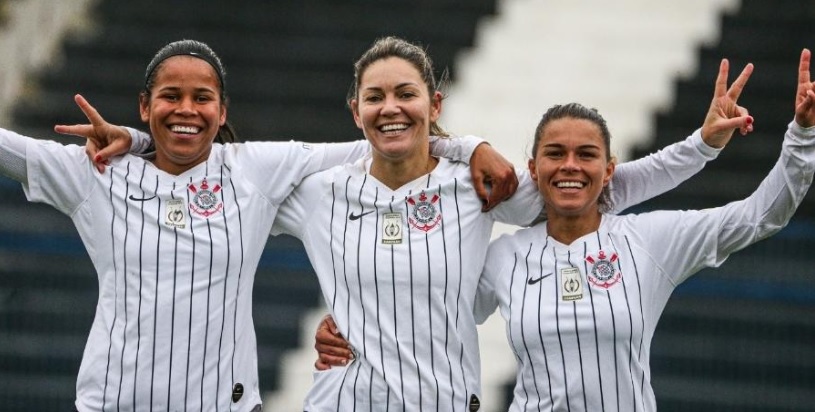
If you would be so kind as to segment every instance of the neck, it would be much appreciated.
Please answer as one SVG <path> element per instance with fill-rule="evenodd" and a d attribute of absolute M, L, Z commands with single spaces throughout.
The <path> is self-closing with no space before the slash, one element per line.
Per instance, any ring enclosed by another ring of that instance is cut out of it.
<path fill-rule="evenodd" d="M 386 159 L 381 156 L 374 154 L 372 164 L 370 170 L 370 174 L 389 188 L 395 190 L 416 179 L 431 172 L 438 163 L 438 159 L 426 154 L 422 157 L 417 159 L 393 160 Z"/>
<path fill-rule="evenodd" d="M 568 216 L 560 215 L 547 211 L 547 234 L 559 242 L 568 245 L 584 235 L 597 231 L 600 225 L 602 216 L 597 210 L 584 215 L 576 216 Z"/>

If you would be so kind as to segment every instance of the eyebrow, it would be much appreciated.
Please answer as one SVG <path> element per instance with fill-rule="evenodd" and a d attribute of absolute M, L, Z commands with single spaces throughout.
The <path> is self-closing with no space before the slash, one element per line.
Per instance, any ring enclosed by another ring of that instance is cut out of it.
<path fill-rule="evenodd" d="M 420 87 L 418 83 L 412 82 L 405 82 L 396 85 L 395 89 L 399 90 L 408 87 Z M 369 86 L 371 87 L 366 87 L 362 90 L 365 91 L 380 91 L 384 88 L 376 86 Z"/>
<path fill-rule="evenodd" d="M 550 143 L 542 145 L 542 148 L 564 148 L 567 146 L 566 145 L 558 143 Z M 597 145 L 589 144 L 585 144 L 587 145 L 581 145 L 576 148 L 584 150 L 587 149 L 592 149 L 601 150 L 601 147 Z"/>

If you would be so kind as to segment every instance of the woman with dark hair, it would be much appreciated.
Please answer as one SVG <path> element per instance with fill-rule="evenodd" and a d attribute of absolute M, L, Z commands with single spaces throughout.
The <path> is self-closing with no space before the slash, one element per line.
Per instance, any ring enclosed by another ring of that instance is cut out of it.
<path fill-rule="evenodd" d="M 144 89 L 139 96 L 140 117 L 150 128 L 155 153 L 146 158 L 128 155 L 110 160 L 108 166 L 97 169 L 80 147 L 33 139 L 0 128 L 0 172 L 22 183 L 29 200 L 51 205 L 72 219 L 97 271 L 99 286 L 97 309 L 78 375 L 75 408 L 80 411 L 125 410 L 260 410 L 261 398 L 258 382 L 255 337 L 251 310 L 253 278 L 278 208 L 295 185 L 307 174 L 362 157 L 370 149 L 366 141 L 330 145 L 293 142 L 228 143 L 236 139 L 227 121 L 226 73 L 219 58 L 207 45 L 190 39 L 167 44 L 155 56 L 146 69 Z M 89 134 L 94 142 L 109 134 L 129 133 L 106 123 L 80 95 L 75 99 L 91 121 L 91 126 L 59 126 L 57 131 Z"/>
<path fill-rule="evenodd" d="M 529 170 L 546 205 L 547 221 L 502 237 L 491 243 L 474 307 L 476 320 L 482 321 L 498 307 L 507 324 L 507 335 L 519 367 L 510 411 L 570 410 L 575 411 L 656 411 L 656 402 L 651 384 L 650 345 L 661 314 L 674 288 L 701 269 L 721 265 L 731 254 L 776 233 L 788 223 L 812 183 L 815 160 L 815 91 L 809 75 L 810 51 L 801 53 L 794 117 L 787 130 L 778 162 L 751 196 L 711 210 L 663 211 L 618 216 L 608 213 L 602 200 L 616 171 L 610 155 L 610 135 L 602 117 L 595 111 L 578 104 L 555 106 L 544 114 L 537 129 Z M 715 125 L 734 113 L 734 105 L 753 69 L 750 64 L 727 91 L 728 61 L 722 60 L 711 106 L 701 129 L 693 133 L 702 136 L 717 134 Z M 732 130 L 722 136 L 729 140 Z"/>

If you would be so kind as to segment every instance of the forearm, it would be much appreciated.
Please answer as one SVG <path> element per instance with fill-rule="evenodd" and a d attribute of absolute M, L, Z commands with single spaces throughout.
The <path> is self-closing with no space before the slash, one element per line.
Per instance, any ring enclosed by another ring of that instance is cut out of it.
<path fill-rule="evenodd" d="M 368 154 L 370 151 L 370 145 L 367 140 L 358 140 L 358 141 L 339 143 L 320 143 L 324 151 L 324 156 L 321 164 L 317 170 L 325 170 L 335 166 L 354 162 Z M 311 144 L 309 143 L 302 143 L 305 145 Z"/>
<path fill-rule="evenodd" d="M 12 179 L 24 184 L 28 183 L 27 177 L 26 156 L 26 146 L 32 139 L 4 129 L 0 129 L 0 173 Z"/>
<path fill-rule="evenodd" d="M 613 207 L 615 213 L 671 190 L 703 169 L 707 162 L 716 158 L 721 150 L 709 146 L 702 140 L 700 131 L 698 130 L 684 140 L 668 146 L 657 152 L 636 160 L 621 164 L 616 170 L 611 183 L 611 192 Z"/>
<path fill-rule="evenodd" d="M 721 215 L 718 219 L 720 223 L 719 246 L 719 254 L 725 256 L 750 244 L 767 237 L 779 231 L 788 223 L 803 200 L 812 183 L 815 167 L 815 128 L 805 129 L 791 123 L 785 137 L 780 157 L 774 167 L 757 188 L 749 197 L 741 201 L 732 203 L 722 208 Z"/>
<path fill-rule="evenodd" d="M 432 155 L 458 161 L 469 164 L 472 155 L 478 145 L 487 141 L 475 136 L 468 135 L 461 137 L 447 137 L 430 136 L 430 151 Z"/>

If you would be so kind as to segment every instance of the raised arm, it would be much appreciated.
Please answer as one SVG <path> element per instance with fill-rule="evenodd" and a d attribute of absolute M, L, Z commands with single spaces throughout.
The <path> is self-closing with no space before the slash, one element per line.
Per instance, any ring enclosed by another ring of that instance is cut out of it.
<path fill-rule="evenodd" d="M 702 128 L 681 142 L 675 143 L 655 153 L 640 159 L 619 165 L 615 172 L 611 184 L 613 211 L 618 212 L 670 190 L 700 171 L 708 161 L 715 159 L 731 138 L 737 128 L 743 136 L 753 130 L 753 119 L 745 108 L 738 105 L 737 101 L 753 69 L 752 63 L 747 65 L 729 89 L 726 83 L 729 62 L 725 59 L 721 63 L 716 83 L 714 97 Z"/>

